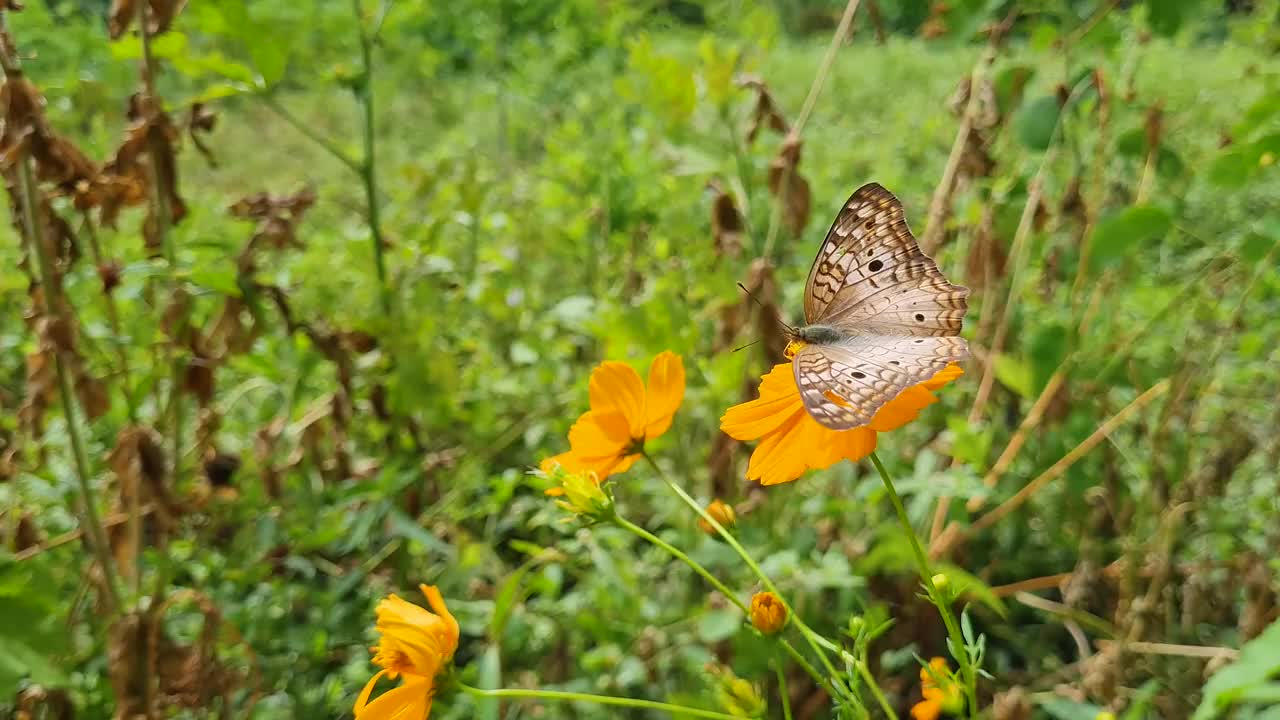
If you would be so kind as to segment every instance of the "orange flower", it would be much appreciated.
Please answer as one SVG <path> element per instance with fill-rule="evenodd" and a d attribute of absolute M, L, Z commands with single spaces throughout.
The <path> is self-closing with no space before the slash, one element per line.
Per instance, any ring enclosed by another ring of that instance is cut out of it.
<path fill-rule="evenodd" d="M 720 524 L 725 530 L 730 530 L 736 526 L 736 512 L 732 506 L 717 498 L 706 506 L 705 511 Z M 698 527 L 706 534 L 718 538 L 719 534 L 709 522 L 700 516 L 697 521 Z"/>
<path fill-rule="evenodd" d="M 666 350 L 653 359 L 649 372 L 647 390 L 638 373 L 624 362 L 604 361 L 593 370 L 589 384 L 590 410 L 582 415 L 569 431 L 570 451 L 544 460 L 540 468 L 549 473 L 557 464 L 571 474 L 593 474 L 600 481 L 613 474 L 624 472 L 639 459 L 644 442 L 657 438 L 668 430 L 682 401 L 685 387 L 685 373 L 681 358 Z"/>
<path fill-rule="evenodd" d="M 826 468 L 844 459 L 856 462 L 876 449 L 876 434 L 896 429 L 915 419 L 923 408 L 937 401 L 933 393 L 962 374 L 958 364 L 950 364 L 925 382 L 908 388 L 880 408 L 869 425 L 842 431 L 832 430 L 820 424 L 809 415 L 802 402 L 790 362 L 777 365 L 763 377 L 759 389 L 759 398 L 730 408 L 721 419 L 721 430 L 737 440 L 760 440 L 749 461 L 747 477 L 764 485 L 773 485 L 794 480 L 808 470 Z"/>
<path fill-rule="evenodd" d="M 383 668 L 370 679 L 354 705 L 355 720 L 423 720 L 428 717 L 432 705 L 435 677 L 453 657 L 459 641 L 459 627 L 435 586 L 419 585 L 434 613 L 393 594 L 381 601 L 376 609 L 377 619 L 376 629 L 381 636 L 372 662 Z M 393 679 L 398 675 L 404 675 L 404 684 L 382 694 L 371 703 L 369 697 L 376 683 L 384 674 Z"/>
<path fill-rule="evenodd" d="M 753 626 L 762 633 L 768 635 L 775 634 L 783 628 L 787 621 L 787 611 L 781 600 L 771 592 L 760 592 L 753 595 L 750 604 L 750 619 Z"/>
<path fill-rule="evenodd" d="M 951 680 L 945 658 L 935 657 L 930 660 L 928 668 L 922 667 L 920 672 L 922 701 L 912 706 L 911 715 L 914 720 L 936 720 L 942 713 L 955 714 L 963 711 L 963 699 L 959 685 Z"/>

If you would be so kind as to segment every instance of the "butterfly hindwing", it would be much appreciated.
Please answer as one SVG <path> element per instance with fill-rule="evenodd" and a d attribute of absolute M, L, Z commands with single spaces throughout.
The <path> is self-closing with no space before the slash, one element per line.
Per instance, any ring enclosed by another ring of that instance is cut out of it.
<path fill-rule="evenodd" d="M 859 334 L 835 344 L 807 344 L 797 352 L 792 362 L 794 375 L 803 401 L 810 415 L 822 425 L 835 430 L 845 430 L 869 424 L 878 410 L 906 389 L 929 379 L 949 364 L 963 360 L 967 355 L 967 343 L 960 337 L 920 337 Z"/>
<path fill-rule="evenodd" d="M 902 205 L 892 193 L 873 182 L 856 190 L 839 212 L 821 247 L 809 274 L 805 295 L 806 322 L 827 324 L 847 332 L 857 331 L 895 335 L 957 336 L 967 304 L 968 289 L 950 284 L 932 259 L 924 254 L 907 226 Z"/>

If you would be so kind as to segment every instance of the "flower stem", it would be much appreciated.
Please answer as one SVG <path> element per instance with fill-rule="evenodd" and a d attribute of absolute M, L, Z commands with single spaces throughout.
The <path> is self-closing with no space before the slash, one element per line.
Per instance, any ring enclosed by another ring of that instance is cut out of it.
<path fill-rule="evenodd" d="M 721 720 L 741 720 L 740 716 L 731 715 L 719 712 L 648 700 L 565 691 L 522 689 L 515 688 L 486 690 L 459 683 L 458 688 L 472 696 L 492 698 L 525 698 L 572 702 L 588 702 L 597 704 L 650 709 L 668 712 L 678 716 L 709 718 Z"/>
<path fill-rule="evenodd" d="M 749 607 L 731 590 L 716 578 L 702 565 L 677 548 L 641 527 L 632 523 L 619 515 L 615 515 L 614 520 L 616 524 L 664 550 L 685 564 L 706 580 L 746 615 L 749 616 Z M 824 682 L 823 677 L 791 643 L 784 638 L 777 637 L 778 641 L 793 659 L 821 686 Z"/>
<path fill-rule="evenodd" d="M 647 541 L 661 548 L 688 566 L 708 582 L 745 614 L 749 614 L 749 608 L 737 595 L 716 578 L 703 566 L 695 561 L 682 551 L 641 527 L 632 523 L 619 515 L 615 515 L 614 523 Z"/>
<path fill-rule="evenodd" d="M 360 0 L 352 0 L 355 24 L 361 52 L 363 90 L 359 95 L 362 111 L 363 156 L 359 166 L 359 172 L 365 192 L 370 231 L 381 305 L 385 314 L 390 315 L 392 311 L 392 296 L 388 284 L 377 185 L 377 168 L 375 134 L 374 61 L 372 51 L 373 38 L 365 26 Z"/>
<path fill-rule="evenodd" d="M 769 592 L 773 593 L 783 605 L 791 624 L 795 626 L 805 638 L 819 658 L 828 673 L 829 683 L 836 695 L 854 698 L 841 681 L 841 676 L 822 649 L 819 640 L 825 640 L 805 624 L 785 599 L 774 583 L 763 571 L 755 560 L 735 538 L 682 488 L 671 480 L 656 462 L 645 452 L 644 458 L 669 488 L 715 530 L 720 537 L 734 550 L 753 572 Z"/>
<path fill-rule="evenodd" d="M 898 716 L 879 687 L 874 676 L 871 675 L 865 661 L 860 659 L 854 663 L 854 667 L 868 687 L 886 716 L 892 720 L 898 720 Z"/>
<path fill-rule="evenodd" d="M 112 613 L 122 607 L 121 596 L 116 583 L 116 571 L 107 537 L 96 507 L 89 463 L 77 416 L 75 396 L 71 378 L 63 356 L 64 349 L 53 345 L 48 351 L 53 357 L 66 430 L 70 442 L 90 548 L 101 568 L 106 591 L 105 604 Z M 25 233 L 31 254 L 36 257 L 41 285 L 42 311 L 46 318 L 64 320 L 56 292 L 57 284 L 54 267 L 54 258 L 50 257 L 43 233 L 43 220 L 37 207 L 38 189 L 32 168 L 32 159 L 24 145 L 18 154 L 18 169 L 19 193 Z"/>
<path fill-rule="evenodd" d="M 789 693 L 785 673 L 781 664 L 773 662 L 778 682 L 778 692 L 783 712 L 784 720 L 792 720 L 792 716 Z"/>
<path fill-rule="evenodd" d="M 869 456 L 880 476 L 893 504 L 899 520 L 908 538 L 920 576 L 931 601 L 938 609 L 948 633 L 953 651 L 960 666 L 964 681 L 970 717 L 977 717 L 976 673 L 962 635 L 949 603 L 936 588 L 929 563 L 901 500 L 885 468 L 873 450 Z"/>

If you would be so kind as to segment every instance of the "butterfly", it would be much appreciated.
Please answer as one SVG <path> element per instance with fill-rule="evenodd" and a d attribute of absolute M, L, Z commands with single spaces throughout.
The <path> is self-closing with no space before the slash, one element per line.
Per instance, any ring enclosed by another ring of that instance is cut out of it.
<path fill-rule="evenodd" d="M 894 195 L 877 183 L 869 183 L 856 190 L 838 213 L 812 265 L 804 292 L 805 326 L 789 330 L 790 339 L 804 343 L 792 360 L 795 379 L 806 410 L 820 424 L 839 431 L 868 425 L 878 410 L 907 388 L 927 380 L 951 363 L 964 360 L 968 353 L 966 341 L 959 336 L 970 290 L 950 283 L 932 259 L 923 253 L 907 225 L 902 204 Z"/>

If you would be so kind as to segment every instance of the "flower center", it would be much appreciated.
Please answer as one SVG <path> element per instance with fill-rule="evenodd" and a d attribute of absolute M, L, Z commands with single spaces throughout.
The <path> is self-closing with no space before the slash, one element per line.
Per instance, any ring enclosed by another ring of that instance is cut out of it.
<path fill-rule="evenodd" d="M 374 663 L 386 669 L 390 675 L 394 676 L 398 674 L 417 674 L 412 662 L 406 653 L 396 648 L 383 645 L 375 649 Z"/>

